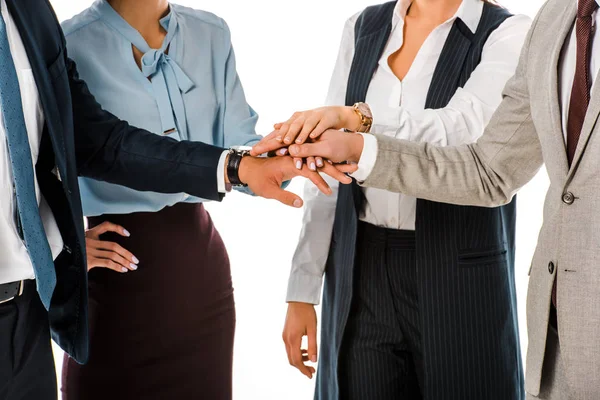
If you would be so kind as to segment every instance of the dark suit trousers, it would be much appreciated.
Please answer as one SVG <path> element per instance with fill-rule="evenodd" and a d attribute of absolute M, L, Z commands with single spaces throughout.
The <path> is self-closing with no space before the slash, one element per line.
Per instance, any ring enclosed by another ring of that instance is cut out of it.
<path fill-rule="evenodd" d="M 34 281 L 28 281 L 25 285 L 23 295 L 7 303 L 0 304 L 0 400 L 57 400 L 57 382 L 49 329 L 48 315 L 38 296 Z"/>
<path fill-rule="evenodd" d="M 403 231 L 380 228 L 361 222 L 358 233 L 353 302 L 340 352 L 339 371 L 340 399 L 345 400 L 409 400 L 422 398 L 419 381 L 422 381 L 423 370 L 416 275 L 415 242 L 415 231 Z"/>

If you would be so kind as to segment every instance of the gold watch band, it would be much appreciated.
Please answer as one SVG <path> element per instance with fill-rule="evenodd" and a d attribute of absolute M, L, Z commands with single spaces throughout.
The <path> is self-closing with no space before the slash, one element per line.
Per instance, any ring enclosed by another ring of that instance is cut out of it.
<path fill-rule="evenodd" d="M 356 130 L 356 132 L 367 133 L 369 133 L 372 125 L 373 121 L 372 117 L 364 114 L 363 113 L 360 109 L 361 103 L 356 103 L 353 107 L 354 112 L 359 116 L 360 120 L 360 124 Z"/>

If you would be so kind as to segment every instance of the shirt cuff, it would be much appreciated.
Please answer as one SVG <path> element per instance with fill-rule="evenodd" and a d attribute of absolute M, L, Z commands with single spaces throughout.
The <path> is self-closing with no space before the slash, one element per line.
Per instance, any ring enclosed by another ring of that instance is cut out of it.
<path fill-rule="evenodd" d="M 229 150 L 225 150 L 221 155 L 218 165 L 217 170 L 217 174 L 218 192 L 223 194 L 228 192 L 227 187 L 226 189 L 225 174 L 225 162 L 229 153 Z"/>
<path fill-rule="evenodd" d="M 323 280 L 323 278 L 300 273 L 292 273 L 289 278 L 286 302 L 298 302 L 318 305 L 320 302 Z"/>
<path fill-rule="evenodd" d="M 376 137 L 374 135 L 365 133 L 360 133 L 363 137 L 364 141 L 363 150 L 360 158 L 358 164 L 358 170 L 351 174 L 350 176 L 354 178 L 360 182 L 364 182 L 368 177 L 371 173 L 375 165 L 377 157 L 378 149 L 378 145 Z"/>

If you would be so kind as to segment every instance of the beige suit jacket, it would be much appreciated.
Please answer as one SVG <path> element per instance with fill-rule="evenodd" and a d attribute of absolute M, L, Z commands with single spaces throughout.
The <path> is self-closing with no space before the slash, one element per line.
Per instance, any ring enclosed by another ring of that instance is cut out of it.
<path fill-rule="evenodd" d="M 527 304 L 527 316 L 529 343 L 526 366 L 526 391 L 533 395 L 539 394 L 546 340 L 553 281 L 557 275 L 558 319 L 561 351 L 568 382 L 577 399 L 600 399 L 600 127 L 597 123 L 600 110 L 600 84 L 595 86 L 573 163 L 569 169 L 561 123 L 561 113 L 558 94 L 558 65 L 561 51 L 575 21 L 577 0 L 549 0 L 540 11 L 526 40 L 516 74 L 508 83 L 504 92 L 505 97 L 480 140 L 473 145 L 441 148 L 378 136 L 378 157 L 373 171 L 363 185 L 403 193 L 425 199 L 466 205 L 495 206 L 509 202 L 517 190 L 531 180 L 545 161 L 551 183 L 544 206 L 544 222 L 531 268 Z"/>

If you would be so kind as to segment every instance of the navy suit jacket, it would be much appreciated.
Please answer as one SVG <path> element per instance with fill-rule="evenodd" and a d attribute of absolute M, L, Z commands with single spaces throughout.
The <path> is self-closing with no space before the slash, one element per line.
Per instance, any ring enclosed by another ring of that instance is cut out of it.
<path fill-rule="evenodd" d="M 52 299 L 49 316 L 53 339 L 78 362 L 85 363 L 88 357 L 87 274 L 82 211 L 77 176 L 84 176 L 127 186 L 135 189 L 168 193 L 184 192 L 204 199 L 221 200 L 217 185 L 217 164 L 223 149 L 200 143 L 180 142 L 132 127 L 101 108 L 78 75 L 75 63 L 68 58 L 64 37 L 60 25 L 48 0 L 6 0 L 8 8 L 19 29 L 33 70 L 46 120 L 36 169 L 40 188 L 56 219 L 65 244 L 64 250 L 55 261 L 58 282 Z"/>

